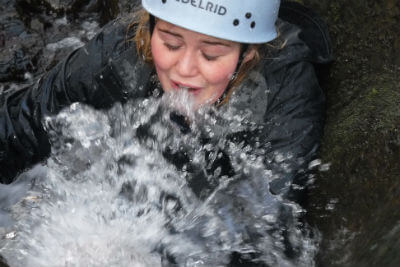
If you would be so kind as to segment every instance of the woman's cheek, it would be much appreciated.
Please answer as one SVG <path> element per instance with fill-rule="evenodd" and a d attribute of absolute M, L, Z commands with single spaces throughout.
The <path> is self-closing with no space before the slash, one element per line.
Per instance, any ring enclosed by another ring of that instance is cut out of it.
<path fill-rule="evenodd" d="M 153 59 L 155 65 L 159 68 L 164 70 L 169 68 L 170 62 L 171 60 L 170 53 L 160 40 L 154 37 L 151 42 L 151 46 Z"/>
<path fill-rule="evenodd" d="M 159 49 L 155 48 L 157 49 L 153 50 L 153 57 L 154 63 L 158 68 L 163 69 L 163 70 L 168 68 L 167 63 L 165 59 L 165 54 L 167 53 L 162 53 L 164 52 Z"/>
<path fill-rule="evenodd" d="M 210 84 L 222 84 L 226 83 L 226 85 L 228 84 L 235 70 L 230 63 L 230 65 L 223 64 L 225 65 L 220 64 L 212 68 L 205 68 L 206 71 L 203 73 L 207 73 L 204 75 L 207 76 L 207 79 Z"/>

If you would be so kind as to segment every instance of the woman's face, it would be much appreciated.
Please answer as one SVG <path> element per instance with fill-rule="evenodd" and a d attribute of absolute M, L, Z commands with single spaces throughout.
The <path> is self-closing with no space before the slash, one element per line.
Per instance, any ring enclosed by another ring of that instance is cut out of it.
<path fill-rule="evenodd" d="M 158 76 L 164 91 L 168 92 L 176 90 L 187 90 L 193 96 L 195 109 L 205 104 L 211 104 L 216 102 L 221 96 L 227 87 L 232 76 L 236 69 L 240 53 L 240 44 L 235 42 L 220 39 L 191 31 L 158 19 L 151 40 L 151 46 L 153 58 Z"/>

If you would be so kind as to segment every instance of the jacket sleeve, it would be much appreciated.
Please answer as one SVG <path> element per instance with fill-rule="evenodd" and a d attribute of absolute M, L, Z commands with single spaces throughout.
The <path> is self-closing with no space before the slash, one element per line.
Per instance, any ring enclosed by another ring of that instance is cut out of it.
<path fill-rule="evenodd" d="M 276 91 L 271 91 L 264 119 L 266 123 L 262 135 L 267 145 L 266 150 L 267 162 L 278 175 L 270 184 L 270 191 L 276 194 L 284 194 L 289 199 L 301 202 L 302 193 L 305 185 L 309 182 L 308 173 L 308 163 L 315 158 L 322 138 L 325 113 L 324 98 L 324 94 L 319 85 L 313 64 L 307 61 L 295 62 L 276 71 L 272 78 L 268 78 L 267 84 L 275 84 Z"/>
<path fill-rule="evenodd" d="M 245 98 L 242 93 L 240 99 L 244 105 L 238 106 L 238 110 L 243 110 L 249 117 L 241 122 L 254 125 L 253 129 L 237 132 L 229 136 L 230 140 L 245 148 L 249 146 L 253 148 L 250 153 L 254 153 L 264 159 L 264 168 L 271 170 L 268 174 L 255 168 L 246 171 L 239 169 L 237 173 L 237 179 L 229 184 L 224 190 L 219 190 L 214 197 L 219 208 L 218 212 L 229 227 L 229 232 L 234 236 L 238 233 L 249 237 L 246 241 L 257 252 L 260 248 L 255 246 L 257 237 L 268 235 L 275 241 L 277 251 L 282 251 L 287 257 L 296 257 L 300 255 L 302 247 L 291 241 L 292 229 L 297 219 L 293 217 L 292 205 L 285 205 L 288 201 L 303 204 L 308 176 L 308 164 L 316 155 L 322 134 L 324 117 L 324 97 L 316 76 L 312 63 L 305 61 L 298 61 L 288 65 L 284 65 L 270 72 L 267 65 L 264 73 L 257 74 L 258 78 L 247 84 L 243 89 L 249 89 L 249 98 Z M 257 258 L 257 254 L 240 253 L 232 254 L 230 266 L 266 266 L 260 263 L 251 260 Z M 262 225 L 267 224 L 270 228 L 266 234 L 264 227 L 259 228 L 255 227 L 257 221 Z M 277 219 L 267 223 L 262 217 L 267 214 Z M 230 162 L 238 160 L 230 158 Z M 241 227 L 246 224 L 246 228 Z"/>
<path fill-rule="evenodd" d="M 39 162 L 48 156 L 50 152 L 50 143 L 43 124 L 43 117 L 56 114 L 63 108 L 74 102 L 82 102 L 98 108 L 105 108 L 116 101 L 122 100 L 126 95 L 121 86 L 115 86 L 112 91 L 95 81 L 103 77 L 98 74 L 126 49 L 127 24 L 120 21 L 112 21 L 86 45 L 76 50 L 47 73 L 34 85 L 18 90 L 4 93 L 0 95 L 0 183 L 11 183 L 17 173 L 34 164 Z"/>
<path fill-rule="evenodd" d="M 316 157 L 322 136 L 325 113 L 324 109 L 324 95 L 319 83 L 312 63 L 307 61 L 295 61 L 276 68 L 272 65 L 266 65 L 262 70 L 251 73 L 249 81 L 243 87 L 238 89 L 238 93 L 234 98 L 236 114 L 243 112 L 244 116 L 249 116 L 242 123 L 250 125 L 243 127 L 247 130 L 232 133 L 228 138 L 236 143 L 242 143 L 243 147 L 247 145 L 256 149 L 258 154 L 265 159 L 265 168 L 272 171 L 272 180 L 269 186 L 271 193 L 280 194 L 290 199 L 298 202 L 302 201 L 304 185 L 308 182 L 308 163 Z"/>

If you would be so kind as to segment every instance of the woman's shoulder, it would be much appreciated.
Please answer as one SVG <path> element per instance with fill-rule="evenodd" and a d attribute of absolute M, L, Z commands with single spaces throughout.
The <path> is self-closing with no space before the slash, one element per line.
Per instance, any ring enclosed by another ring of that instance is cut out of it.
<path fill-rule="evenodd" d="M 135 44 L 133 40 L 135 33 L 135 28 L 133 24 L 133 14 L 126 14 L 128 15 L 121 16 L 109 22 L 105 25 L 102 28 L 89 42 L 87 45 L 89 49 L 101 50 L 103 55 L 106 59 L 118 57 L 127 50 L 135 50 L 131 48 L 133 48 Z"/>
<path fill-rule="evenodd" d="M 112 34 L 125 37 L 132 38 L 135 32 L 134 33 L 134 28 L 135 28 L 133 23 L 134 19 L 134 14 L 130 13 L 129 14 L 125 14 L 114 19 L 110 21 L 102 27 L 102 32 L 105 34 Z"/>

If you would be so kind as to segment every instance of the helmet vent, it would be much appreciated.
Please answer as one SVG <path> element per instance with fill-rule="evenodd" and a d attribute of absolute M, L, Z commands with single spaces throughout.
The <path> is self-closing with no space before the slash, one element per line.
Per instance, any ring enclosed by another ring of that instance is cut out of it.
<path fill-rule="evenodd" d="M 256 22 L 254 21 L 250 23 L 252 24 L 250 26 L 252 29 L 255 28 L 256 24 Z"/>
<path fill-rule="evenodd" d="M 245 17 L 248 19 L 250 19 L 252 15 L 249 11 L 248 13 L 246 13 Z"/>
<path fill-rule="evenodd" d="M 234 26 L 238 26 L 240 22 L 238 21 L 240 20 L 236 19 L 233 21 L 233 24 Z"/>
<path fill-rule="evenodd" d="M 164 5 L 167 1 L 168 0 L 162 0 L 162 2 Z"/>

